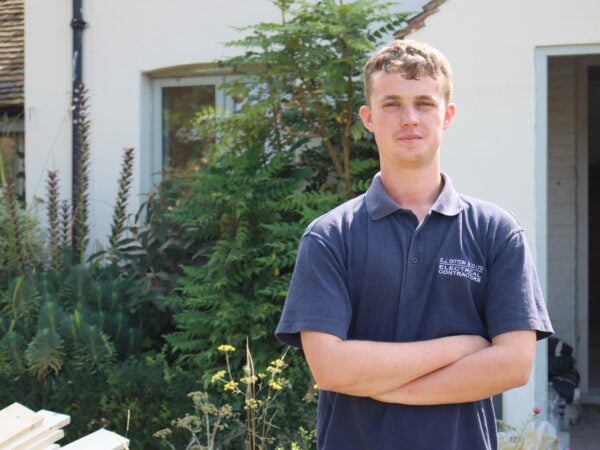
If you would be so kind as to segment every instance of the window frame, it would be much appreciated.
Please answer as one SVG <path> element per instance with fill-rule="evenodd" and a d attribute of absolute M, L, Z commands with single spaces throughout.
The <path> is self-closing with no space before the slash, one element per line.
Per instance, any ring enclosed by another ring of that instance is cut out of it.
<path fill-rule="evenodd" d="M 233 112 L 235 107 L 233 99 L 225 95 L 225 91 L 220 87 L 223 83 L 230 80 L 231 76 L 225 74 L 220 75 L 206 75 L 178 76 L 155 78 L 152 79 L 151 92 L 152 112 L 151 123 L 151 139 L 150 170 L 151 185 L 155 185 L 159 183 L 165 168 L 166 157 L 163 145 L 163 110 L 164 104 L 163 88 L 176 87 L 211 86 L 215 86 L 215 107 L 217 111 L 224 111 Z"/>

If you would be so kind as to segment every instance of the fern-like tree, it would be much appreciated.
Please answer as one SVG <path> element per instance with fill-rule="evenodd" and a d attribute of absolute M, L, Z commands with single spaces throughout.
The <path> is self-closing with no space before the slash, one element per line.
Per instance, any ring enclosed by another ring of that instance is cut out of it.
<path fill-rule="evenodd" d="M 261 344 L 256 356 L 261 359 L 277 355 L 280 346 L 272 340 L 273 327 L 288 286 L 290 273 L 294 263 L 297 240 L 303 229 L 313 217 L 339 201 L 339 196 L 332 193 L 303 194 L 299 191 L 303 181 L 309 174 L 303 169 L 295 167 L 290 152 L 267 156 L 259 146 L 237 155 L 226 155 L 204 170 L 197 172 L 190 182 L 190 191 L 173 214 L 173 219 L 181 224 L 185 234 L 194 234 L 196 239 L 204 242 L 196 258 L 196 265 L 183 266 L 184 275 L 179 280 L 181 297 L 172 297 L 172 303 L 180 311 L 174 316 L 179 330 L 167 337 L 176 349 L 191 357 L 202 367 L 207 367 L 215 361 L 217 346 L 225 341 L 240 345 L 247 337 Z"/>
<path fill-rule="evenodd" d="M 365 177 L 369 179 L 376 165 L 375 148 L 357 115 L 358 108 L 363 101 L 362 69 L 369 55 L 384 36 L 399 28 L 406 18 L 406 14 L 392 14 L 388 12 L 390 4 L 374 0 L 321 0 L 317 1 L 295 0 L 273 0 L 281 11 L 281 21 L 277 23 L 263 23 L 238 30 L 247 36 L 225 45 L 242 50 L 239 55 L 219 62 L 222 67 L 231 70 L 236 76 L 224 86 L 228 95 L 234 99 L 238 106 L 235 114 L 223 116 L 221 112 L 204 111 L 198 118 L 198 135 L 218 137 L 214 142 L 217 152 L 242 152 L 249 142 L 262 141 L 269 151 L 286 151 L 304 143 L 303 160 L 313 162 L 315 173 L 311 180 L 313 187 L 322 188 L 325 183 L 334 185 L 337 191 L 349 198 L 365 189 Z"/>
<path fill-rule="evenodd" d="M 178 353 L 205 370 L 215 366 L 217 345 L 225 342 L 240 346 L 249 337 L 257 361 L 261 363 L 282 349 L 272 337 L 293 269 L 298 241 L 306 225 L 318 215 L 347 198 L 364 191 L 377 167 L 375 147 L 355 113 L 362 102 L 362 67 L 384 33 L 398 28 L 406 16 L 388 14 L 388 5 L 375 0 L 333 0 L 307 1 L 275 0 L 282 18 L 280 23 L 263 23 L 239 30 L 247 36 L 227 45 L 242 49 L 241 55 L 219 62 L 236 75 L 224 88 L 237 104 L 236 113 L 228 114 L 208 109 L 198 114 L 196 126 L 199 136 L 207 136 L 209 165 L 188 178 L 181 197 L 170 216 L 187 239 L 195 239 L 198 250 L 192 264 L 183 266 L 184 274 L 179 278 L 177 295 L 171 297 L 177 330 L 166 338 Z"/>

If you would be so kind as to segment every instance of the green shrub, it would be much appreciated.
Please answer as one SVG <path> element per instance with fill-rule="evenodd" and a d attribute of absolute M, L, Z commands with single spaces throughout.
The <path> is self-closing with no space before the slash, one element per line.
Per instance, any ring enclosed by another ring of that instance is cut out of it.
<path fill-rule="evenodd" d="M 273 338 L 273 332 L 289 282 L 299 236 L 306 225 L 317 213 L 326 210 L 340 199 L 337 195 L 326 193 L 301 194 L 300 188 L 306 172 L 294 166 L 291 155 L 283 153 L 266 156 L 260 148 L 248 150 L 237 156 L 225 155 L 210 166 L 194 174 L 190 182 L 190 191 L 173 212 L 173 218 L 180 226 L 184 236 L 192 236 L 201 245 L 194 264 L 183 267 L 184 275 L 179 279 L 180 296 L 172 297 L 171 302 L 176 310 L 175 320 L 178 330 L 166 337 L 175 350 L 201 368 L 214 366 L 217 346 L 226 341 L 239 346 L 249 337 L 258 361 L 263 362 L 268 356 L 279 352 L 280 346 Z"/>
<path fill-rule="evenodd" d="M 20 264 L 7 273 L 4 289 L 0 288 L 0 386 L 0 406 L 18 401 L 34 409 L 44 408 L 69 414 L 72 422 L 66 431 L 69 442 L 102 426 L 108 426 L 135 439 L 132 448 L 153 448 L 152 434 L 172 412 L 178 411 L 179 398 L 194 388 L 193 377 L 171 366 L 160 352 L 161 342 L 152 322 L 161 320 L 156 311 L 140 307 L 139 300 L 141 281 L 124 273 L 122 269 L 128 262 L 119 258 L 125 242 L 126 202 L 131 181 L 132 150 L 125 151 L 108 251 L 97 255 L 87 264 L 78 264 L 87 241 L 87 226 L 85 222 L 86 182 L 82 183 L 79 204 L 83 206 L 75 219 L 68 204 L 60 201 L 57 173 L 51 171 L 48 178 L 48 257 L 44 264 Z M 24 251 L 10 242 L 20 243 L 23 248 L 30 241 L 23 239 L 29 223 L 21 220 L 21 214 L 15 214 L 14 201 L 5 195 L 5 204 L 12 207 L 0 223 L 11 227 L 11 234 L 0 240 L 0 247 L 12 245 L 12 255 Z M 72 225 L 76 219 L 80 221 L 73 251 Z M 32 254 L 42 256 L 43 242 L 40 237 Z M 156 413 L 150 420 L 146 416 L 148 406 L 156 407 Z"/>
<path fill-rule="evenodd" d="M 198 113 L 196 121 L 197 135 L 206 137 L 208 166 L 187 173 L 181 195 L 167 216 L 179 231 L 178 237 L 196 250 L 192 258 L 182 266 L 175 293 L 168 299 L 174 314 L 176 331 L 165 336 L 182 362 L 203 374 L 205 389 L 209 388 L 210 369 L 218 363 L 217 347 L 225 341 L 239 348 L 248 338 L 257 365 L 267 364 L 269 356 L 280 353 L 282 347 L 273 337 L 293 269 L 298 241 L 308 223 L 326 210 L 366 189 L 377 167 L 377 149 L 355 113 L 362 102 L 361 69 L 384 32 L 396 29 L 406 16 L 387 14 L 387 5 L 374 0 L 341 1 L 327 0 L 313 2 L 280 0 L 274 2 L 282 11 L 281 23 L 263 23 L 240 30 L 245 36 L 227 45 L 241 49 L 241 55 L 219 62 L 236 75 L 224 88 L 237 104 L 236 113 L 228 114 L 208 108 Z M 314 409 L 306 407 L 301 399 L 312 390 L 312 379 L 299 352 L 290 353 L 290 390 L 282 395 L 288 415 L 280 426 L 289 436 L 298 430 L 298 425 L 314 423 Z M 231 355 L 233 365 L 243 365 L 243 356 Z"/>
<path fill-rule="evenodd" d="M 159 448 L 160 444 L 152 435 L 173 417 L 182 416 L 188 408 L 184 401 L 187 393 L 199 387 L 196 374 L 172 366 L 161 353 L 154 355 L 131 357 L 120 363 L 104 364 L 96 371 L 90 371 L 85 368 L 71 366 L 63 368 L 59 375 L 49 374 L 43 384 L 34 377 L 25 375 L 16 376 L 0 371 L 0 409 L 16 400 L 35 410 L 43 408 L 70 415 L 71 423 L 65 429 L 65 442 L 71 442 L 104 426 L 131 439 L 131 450 L 146 450 Z M 175 436 L 173 441 L 178 445 L 184 442 L 184 437 Z"/>
<path fill-rule="evenodd" d="M 43 231 L 34 215 L 24 210 L 16 200 L 13 185 L 8 185 L 0 189 L 0 290 L 5 289 L 12 278 L 32 270 L 37 270 L 43 267 L 45 260 L 44 237 Z"/>
<path fill-rule="evenodd" d="M 189 174 L 183 194 L 170 215 L 184 241 L 193 242 L 197 251 L 189 264 L 182 264 L 178 295 L 171 297 L 177 331 L 167 336 L 174 349 L 203 368 L 214 363 L 216 345 L 226 340 L 239 346 L 248 336 L 260 362 L 279 348 L 272 336 L 287 290 L 300 236 L 308 222 L 346 198 L 365 190 L 377 166 L 375 147 L 356 117 L 356 110 L 362 99 L 361 68 L 385 30 L 392 30 L 404 20 L 404 15 L 394 16 L 387 13 L 388 5 L 372 0 L 345 2 L 326 0 L 314 2 L 281 0 L 274 2 L 282 11 L 282 23 L 263 23 L 243 29 L 246 36 L 227 45 L 244 49 L 241 55 L 220 62 L 238 75 L 225 86 L 239 106 L 234 114 L 224 115 L 208 109 L 198 114 L 197 135 L 207 136 L 209 166 Z"/>
<path fill-rule="evenodd" d="M 75 265 L 62 272 L 42 272 L 16 278 L 0 297 L 1 331 L 4 336 L 0 341 L 0 371 L 15 375 L 23 374 L 24 368 L 33 373 L 43 382 L 50 373 L 58 374 L 64 366 L 84 368 L 92 372 L 96 371 L 103 365 L 139 352 L 140 344 L 139 322 L 129 311 L 129 292 L 132 286 L 130 281 L 111 276 L 109 269 Z"/>
<path fill-rule="evenodd" d="M 177 449 L 173 437 L 187 436 L 186 449 L 196 445 L 207 450 L 215 450 L 223 448 L 244 448 L 248 450 L 277 449 L 289 448 L 307 450 L 314 448 L 316 432 L 304 429 L 301 418 L 297 417 L 292 430 L 280 426 L 283 418 L 290 414 L 289 403 L 283 396 L 291 386 L 288 376 L 289 363 L 288 348 L 279 356 L 263 366 L 256 365 L 247 341 L 245 351 L 237 350 L 229 344 L 221 344 L 217 349 L 225 357 L 225 365 L 211 376 L 212 393 L 201 391 L 195 391 L 188 394 L 193 403 L 193 412 L 171 421 L 172 427 L 159 430 L 154 435 L 167 447 L 173 450 Z M 243 355 L 243 367 L 233 366 L 231 360 L 236 353 Z"/>

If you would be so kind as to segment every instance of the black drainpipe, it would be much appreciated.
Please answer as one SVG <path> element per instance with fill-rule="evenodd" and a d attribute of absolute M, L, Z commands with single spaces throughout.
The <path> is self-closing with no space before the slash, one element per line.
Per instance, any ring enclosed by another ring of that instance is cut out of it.
<path fill-rule="evenodd" d="M 74 214 L 78 205 L 79 177 L 78 170 L 80 155 L 80 143 L 78 142 L 79 128 L 80 125 L 75 118 L 79 117 L 79 104 L 76 100 L 78 96 L 78 92 L 82 87 L 82 57 L 83 49 L 82 40 L 83 30 L 86 25 L 82 16 L 82 0 L 73 0 L 72 5 L 72 17 L 71 26 L 73 30 L 72 77 L 72 210 Z M 79 254 L 79 249 L 75 248 L 77 246 L 76 239 L 78 232 L 75 228 L 79 226 L 76 219 L 73 224 L 73 228 L 71 233 L 73 250 L 75 255 Z"/>

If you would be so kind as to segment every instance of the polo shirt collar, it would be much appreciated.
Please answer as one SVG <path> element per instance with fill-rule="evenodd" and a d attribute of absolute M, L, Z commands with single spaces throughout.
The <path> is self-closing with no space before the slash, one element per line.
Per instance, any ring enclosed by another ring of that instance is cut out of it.
<path fill-rule="evenodd" d="M 460 196 L 454 188 L 452 181 L 449 176 L 442 172 L 441 174 L 444 185 L 442 191 L 438 197 L 431 210 L 447 216 L 454 216 L 460 213 L 462 206 Z"/>
<path fill-rule="evenodd" d="M 385 189 L 381 181 L 380 173 L 377 173 L 373 179 L 372 183 L 366 193 L 366 206 L 370 217 L 374 220 L 379 220 L 403 208 L 394 201 L 389 195 Z M 451 180 L 445 173 L 441 173 L 444 185 L 442 191 L 438 197 L 431 210 L 447 216 L 456 216 L 462 209 L 460 197 L 454 188 Z"/>

